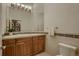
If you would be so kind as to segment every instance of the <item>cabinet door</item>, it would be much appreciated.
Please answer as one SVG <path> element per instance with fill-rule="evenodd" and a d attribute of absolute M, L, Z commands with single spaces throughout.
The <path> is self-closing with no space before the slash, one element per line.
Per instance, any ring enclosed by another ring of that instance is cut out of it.
<path fill-rule="evenodd" d="M 15 56 L 15 40 L 13 38 L 12 40 L 10 39 L 11 40 L 5 39 L 7 40 L 2 40 L 2 45 L 5 46 L 5 49 L 2 50 L 2 55 L 5 56 Z"/>
<path fill-rule="evenodd" d="M 27 56 L 31 56 L 32 54 L 32 37 L 29 37 L 25 38 L 25 47 L 24 54 Z"/>
<path fill-rule="evenodd" d="M 35 55 L 39 53 L 44 51 L 45 49 L 45 36 L 35 36 L 37 37 L 33 37 L 33 55 Z"/>
<path fill-rule="evenodd" d="M 3 56 L 15 56 L 15 51 L 13 50 L 15 50 L 14 46 L 13 46 L 9 45 L 11 46 L 7 46 L 5 47 L 7 48 L 3 49 L 2 53 L 3 51 Z"/>
<path fill-rule="evenodd" d="M 36 37 L 33 37 L 33 55 L 37 54 L 39 51 L 39 47 L 38 49 L 39 43 L 38 36 L 34 36 Z"/>
<path fill-rule="evenodd" d="M 16 47 L 15 52 L 16 52 L 16 56 L 24 56 L 24 42 L 18 42 L 20 43 L 16 43 Z"/>
<path fill-rule="evenodd" d="M 16 56 L 28 56 L 32 55 L 32 37 L 28 37 L 26 38 L 22 38 L 16 39 Z"/>
<path fill-rule="evenodd" d="M 40 36 L 38 37 L 39 43 L 38 47 L 39 51 L 39 52 L 43 52 L 45 49 L 45 36 Z"/>

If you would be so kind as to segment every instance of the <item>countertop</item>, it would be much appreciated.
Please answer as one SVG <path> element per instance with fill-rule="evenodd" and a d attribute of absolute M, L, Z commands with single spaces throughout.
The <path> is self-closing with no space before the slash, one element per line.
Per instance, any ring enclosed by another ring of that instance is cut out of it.
<path fill-rule="evenodd" d="M 15 34 L 17 35 L 12 35 L 4 36 L 2 37 L 3 41 L 5 39 L 12 39 L 19 38 L 30 37 L 43 35 L 47 35 L 45 34 Z"/>

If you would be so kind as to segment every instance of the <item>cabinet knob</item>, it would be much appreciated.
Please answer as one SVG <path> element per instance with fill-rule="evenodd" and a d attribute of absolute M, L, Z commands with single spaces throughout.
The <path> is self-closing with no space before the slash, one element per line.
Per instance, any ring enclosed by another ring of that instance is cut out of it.
<path fill-rule="evenodd" d="M 5 46 L 0 46 L 0 49 L 5 49 L 7 47 Z"/>
<path fill-rule="evenodd" d="M 2 46 L 2 49 L 5 49 L 6 47 L 7 46 Z"/>

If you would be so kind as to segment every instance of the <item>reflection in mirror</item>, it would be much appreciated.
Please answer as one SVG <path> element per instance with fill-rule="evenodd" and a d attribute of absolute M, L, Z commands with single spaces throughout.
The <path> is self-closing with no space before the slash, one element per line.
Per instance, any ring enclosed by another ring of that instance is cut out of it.
<path fill-rule="evenodd" d="M 22 20 L 17 20 L 11 19 L 13 20 L 7 20 L 7 24 L 6 31 L 9 32 L 20 32 L 21 30 L 21 22 L 20 21 Z"/>

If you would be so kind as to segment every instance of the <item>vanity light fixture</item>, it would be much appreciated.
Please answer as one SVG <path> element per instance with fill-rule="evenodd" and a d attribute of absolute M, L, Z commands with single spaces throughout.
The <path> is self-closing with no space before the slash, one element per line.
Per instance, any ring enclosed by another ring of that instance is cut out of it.
<path fill-rule="evenodd" d="M 26 5 L 18 3 L 11 3 L 9 7 L 13 8 L 22 9 L 28 12 L 31 12 L 32 8 L 31 6 Z"/>
<path fill-rule="evenodd" d="M 26 5 L 18 3 L 11 3 L 11 6 L 9 7 L 15 8 L 19 8 L 24 10 L 28 12 L 28 11 L 31 12 L 32 8 L 31 6 Z"/>

